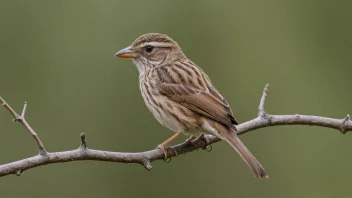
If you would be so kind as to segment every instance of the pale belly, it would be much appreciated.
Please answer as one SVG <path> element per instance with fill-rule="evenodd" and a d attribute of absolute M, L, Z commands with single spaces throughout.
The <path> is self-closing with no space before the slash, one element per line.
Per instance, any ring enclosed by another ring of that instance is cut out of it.
<path fill-rule="evenodd" d="M 218 131 L 205 119 L 200 119 L 196 120 L 195 116 L 199 116 L 198 115 L 194 115 L 194 117 L 188 115 L 186 116 L 174 109 L 173 110 L 178 113 L 175 114 L 179 115 L 177 118 L 173 115 L 171 115 L 167 113 L 169 111 L 158 111 L 150 105 L 147 105 L 148 108 L 161 125 L 162 125 L 170 130 L 174 132 L 183 132 L 192 136 L 197 137 L 201 136 L 203 134 L 208 134 L 212 135 L 219 136 Z M 190 112 L 190 114 L 194 114 L 192 113 Z M 147 102 L 149 101 L 144 101 Z"/>
<path fill-rule="evenodd" d="M 178 113 L 174 113 L 174 115 L 171 115 L 169 112 L 170 111 L 169 107 L 165 107 L 165 105 L 161 104 L 160 106 L 162 107 L 156 107 L 152 104 L 149 104 L 148 106 L 148 102 L 146 98 L 144 98 L 146 105 L 155 118 L 159 123 L 170 130 L 174 132 L 180 132 L 180 131 L 184 132 L 188 129 L 185 126 L 178 117 L 174 116 Z M 165 110 L 160 110 L 160 108 L 162 108 Z"/>

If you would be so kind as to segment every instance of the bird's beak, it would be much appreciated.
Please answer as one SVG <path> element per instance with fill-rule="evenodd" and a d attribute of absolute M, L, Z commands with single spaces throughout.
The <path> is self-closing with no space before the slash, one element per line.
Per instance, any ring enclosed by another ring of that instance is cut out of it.
<path fill-rule="evenodd" d="M 117 56 L 121 58 L 136 58 L 137 56 L 137 54 L 133 51 L 131 46 L 127 47 L 119 51 L 114 55 Z"/>

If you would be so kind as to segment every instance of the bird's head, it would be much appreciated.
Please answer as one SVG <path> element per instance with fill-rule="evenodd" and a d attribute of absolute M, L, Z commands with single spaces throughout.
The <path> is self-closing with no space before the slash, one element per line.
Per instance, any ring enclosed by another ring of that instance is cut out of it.
<path fill-rule="evenodd" d="M 173 39 L 168 36 L 164 34 L 156 33 L 149 33 L 140 36 L 129 46 L 117 52 L 115 55 L 121 58 L 132 58 L 134 63 L 137 65 L 139 72 L 145 71 L 145 70 L 153 67 L 160 66 L 172 63 L 173 61 L 181 59 L 185 57 L 183 53 L 177 43 Z"/>

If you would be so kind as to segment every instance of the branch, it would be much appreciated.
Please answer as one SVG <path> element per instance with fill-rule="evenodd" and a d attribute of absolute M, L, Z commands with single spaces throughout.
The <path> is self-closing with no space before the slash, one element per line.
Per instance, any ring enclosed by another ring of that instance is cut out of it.
<path fill-rule="evenodd" d="M 28 131 L 33 137 L 35 139 L 37 146 L 38 144 L 39 150 L 41 155 L 46 155 L 47 153 L 38 135 L 37 134 L 26 121 L 25 116 L 27 108 L 27 101 L 25 101 L 21 115 L 20 117 L 5 100 L 0 97 L 0 101 L 5 108 L 11 113 L 13 117 L 13 121 L 17 121 L 21 123 Z"/>
<path fill-rule="evenodd" d="M 25 118 L 27 103 L 24 104 L 21 116 L 19 116 L 0 96 L 0 101 L 11 114 L 14 118 L 14 121 L 19 121 L 30 133 L 34 138 L 39 148 L 39 154 L 35 156 L 6 164 L 0 165 L 0 177 L 12 174 L 20 175 L 25 170 L 48 164 L 84 160 L 91 160 L 106 161 L 122 163 L 137 163 L 143 165 L 147 170 L 151 170 L 152 168 L 151 162 L 164 159 L 164 153 L 159 149 L 155 149 L 148 151 L 136 153 L 132 153 L 114 152 L 90 149 L 87 147 L 86 138 L 84 133 L 81 134 L 81 142 L 79 148 L 74 150 L 58 152 L 47 152 L 39 138 L 39 137 L 26 121 Z M 255 118 L 239 125 L 237 125 L 237 134 L 240 135 L 253 130 L 270 126 L 287 125 L 306 125 L 326 127 L 339 130 L 343 134 L 352 130 L 352 122 L 349 115 L 342 119 L 338 119 L 309 115 L 270 115 L 265 112 L 264 107 L 269 85 L 266 85 L 261 98 L 258 109 L 258 116 Z M 205 142 L 200 139 L 197 139 L 192 142 L 194 144 L 184 143 L 169 147 L 167 150 L 167 154 L 170 159 L 178 155 L 187 153 L 205 147 Z M 208 144 L 212 144 L 221 140 L 213 136 L 207 135 Z"/>

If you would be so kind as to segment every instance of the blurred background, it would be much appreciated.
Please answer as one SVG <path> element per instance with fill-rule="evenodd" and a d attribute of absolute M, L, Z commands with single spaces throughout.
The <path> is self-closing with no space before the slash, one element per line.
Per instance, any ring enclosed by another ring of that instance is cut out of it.
<path fill-rule="evenodd" d="M 85 131 L 89 148 L 126 152 L 138 152 L 152 149 L 172 134 L 158 123 L 144 105 L 138 86 L 138 73 L 131 61 L 115 58 L 114 53 L 132 43 L 139 35 L 150 32 L 166 33 L 177 41 L 189 58 L 202 67 L 211 78 L 218 90 L 227 98 L 238 120 L 242 122 L 255 118 L 263 87 L 268 81 L 271 85 L 266 105 L 267 112 L 273 114 L 308 114 L 341 118 L 352 112 L 352 94 L 350 82 L 352 67 L 352 49 L 351 2 L 316 0 L 283 1 L 279 0 L 193 1 L 184 0 L 174 1 L 65 0 L 61 1 L 31 0 L 0 0 L 0 94 L 15 110 L 20 111 L 25 100 L 29 102 L 27 120 L 40 136 L 47 150 L 51 152 L 74 149 L 79 146 L 79 134 Z M 352 191 L 349 182 L 352 176 L 352 134 L 343 135 L 335 130 L 319 127 L 297 126 L 263 128 L 245 134 L 240 137 L 264 166 L 271 177 L 262 181 L 255 179 L 246 166 L 229 146 L 222 142 L 213 145 L 213 151 L 209 153 L 201 150 L 175 158 L 168 164 L 161 161 L 154 162 L 152 171 L 146 171 L 141 165 L 90 161 L 83 161 L 48 165 L 26 171 L 19 177 L 13 175 L 0 178 L 1 197 L 167 197 L 288 197 L 352 197 Z M 38 153 L 36 145 L 29 133 L 19 124 L 11 121 L 12 117 L 4 108 L 0 108 L 0 163 L 2 164 L 32 156 Z M 174 143 L 183 142 L 187 137 L 177 138 Z"/>

